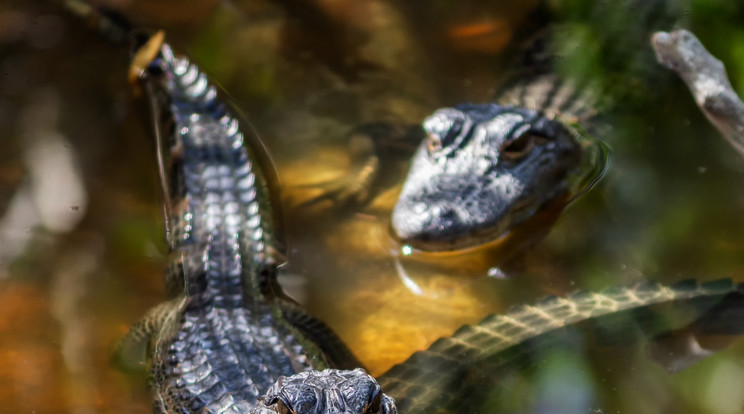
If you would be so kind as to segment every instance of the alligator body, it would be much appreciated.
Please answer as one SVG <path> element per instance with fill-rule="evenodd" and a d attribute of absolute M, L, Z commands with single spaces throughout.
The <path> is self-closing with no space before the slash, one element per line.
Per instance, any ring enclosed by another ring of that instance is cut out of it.
<path fill-rule="evenodd" d="M 365 145 L 352 145 L 352 157 L 362 167 L 337 183 L 339 187 L 319 198 L 360 205 L 371 200 L 382 185 L 383 178 L 403 158 L 411 161 L 399 198 L 393 210 L 390 228 L 401 244 L 423 251 L 450 251 L 476 247 L 499 238 L 522 223 L 536 211 L 562 203 L 562 207 L 587 190 L 600 178 L 607 160 L 607 152 L 602 143 L 586 134 L 579 123 L 593 129 L 592 120 L 599 112 L 609 112 L 640 88 L 625 85 L 647 85 L 652 77 L 647 71 L 650 54 L 642 47 L 653 27 L 671 26 L 678 13 L 666 0 L 639 1 L 638 0 L 588 2 L 584 6 L 592 21 L 624 22 L 615 34 L 610 27 L 600 34 L 608 47 L 595 57 L 602 70 L 602 76 L 580 72 L 587 56 L 583 56 L 569 74 L 559 63 L 567 59 L 566 33 L 571 33 L 570 23 L 552 23 L 538 31 L 519 52 L 515 64 L 489 103 L 481 104 L 464 103 L 435 111 L 416 128 L 388 128 L 391 132 L 384 135 L 378 122 L 354 128 L 349 135 L 357 141 L 363 136 L 370 142 Z M 569 45 L 579 56 L 593 53 Z M 627 24 L 628 20 L 642 24 Z"/>
<path fill-rule="evenodd" d="M 395 399 L 402 413 L 453 412 L 480 412 L 485 395 L 497 387 L 500 372 L 512 365 L 523 365 L 542 350 L 566 339 L 566 333 L 586 326 L 602 328 L 598 332 L 620 332 L 622 338 L 651 338 L 699 325 L 703 334 L 742 334 L 744 288 L 724 281 L 706 284 L 684 283 L 672 287 L 650 284 L 598 293 L 582 292 L 565 298 L 549 297 L 536 305 L 516 308 L 503 316 L 491 315 L 478 324 L 461 328 L 452 337 L 440 339 L 427 350 L 415 354 L 375 380 L 361 370 L 326 369 L 359 366 L 337 337 L 319 322 L 285 301 L 275 279 L 276 265 L 269 204 L 259 166 L 248 154 L 238 123 L 216 98 L 216 92 L 196 66 L 174 55 L 165 44 L 143 74 L 144 86 L 153 103 L 167 186 L 168 234 L 171 258 L 165 281 L 176 297 L 152 310 L 132 331 L 125 342 L 150 341 L 151 381 L 155 412 L 274 413 L 396 413 L 396 404 L 383 391 Z M 667 316 L 683 314 L 682 319 Z M 607 342 L 618 336 L 609 334 Z"/>
<path fill-rule="evenodd" d="M 145 47 L 152 55 L 138 77 L 152 104 L 167 211 L 167 239 L 171 256 L 165 282 L 174 298 L 153 309 L 124 339 L 124 348 L 149 342 L 151 381 L 155 413 L 313 413 L 397 413 L 391 394 L 403 413 L 492 411 L 495 405 L 484 406 L 488 394 L 498 385 L 499 372 L 511 365 L 529 363 L 532 356 L 566 338 L 566 333 L 586 326 L 599 327 L 598 336 L 612 342 L 620 331 L 624 339 L 656 338 L 679 331 L 690 335 L 723 333 L 735 336 L 743 332 L 744 287 L 725 283 L 684 283 L 670 287 L 654 284 L 547 299 L 534 306 L 519 307 L 502 316 L 492 315 L 476 325 L 463 327 L 451 337 L 441 339 L 375 380 L 359 368 L 359 363 L 327 327 L 287 301 L 276 281 L 278 257 L 272 225 L 270 198 L 256 157 L 249 151 L 238 120 L 231 116 L 217 97 L 217 91 L 194 64 L 175 56 L 166 43 Z M 537 139 L 559 127 L 529 111 L 494 106 L 501 134 L 519 140 L 522 128 Z M 458 114 L 446 113 L 442 121 L 439 141 L 465 139 L 459 136 L 447 137 Z M 460 110 L 477 112 L 478 108 L 464 107 Z"/>
<path fill-rule="evenodd" d="M 570 201 L 590 188 L 603 174 L 608 152 L 604 144 L 585 133 L 578 120 L 586 121 L 592 114 L 592 95 L 588 86 L 578 87 L 574 82 L 564 82 L 554 74 L 542 73 L 526 80 L 521 73 L 489 103 L 479 104 L 466 103 L 436 110 L 419 125 L 399 126 L 378 122 L 361 125 L 349 132 L 348 138 L 352 164 L 359 166 L 355 171 L 338 180 L 324 184 L 328 191 L 304 204 L 328 200 L 343 206 L 361 207 L 401 178 L 396 172 L 404 173 L 401 164 L 410 164 L 391 217 L 391 228 L 394 237 L 402 244 L 424 252 L 454 251 L 472 248 L 497 239 L 524 222 L 537 211 L 560 203 L 562 208 Z"/>
<path fill-rule="evenodd" d="M 726 336 L 732 339 L 744 332 L 744 284 L 734 285 L 729 279 L 703 283 L 688 281 L 669 286 L 648 282 L 631 288 L 614 288 L 596 293 L 585 291 L 565 297 L 549 297 L 531 306 L 519 306 L 502 315 L 490 315 L 477 324 L 464 326 L 451 336 L 438 340 L 427 349 L 416 353 L 378 378 L 384 392 L 394 398 L 401 413 L 449 413 L 478 412 L 488 413 L 511 412 L 507 402 L 511 390 L 499 384 L 512 371 L 519 371 L 536 364 L 553 350 L 563 345 L 575 347 L 585 343 L 587 338 L 593 337 L 595 342 L 602 346 L 646 343 L 652 356 L 668 357 L 673 347 L 679 359 L 696 362 L 716 350 L 706 350 L 700 345 L 706 337 Z M 316 394 L 321 391 L 314 386 L 301 390 L 289 387 L 296 392 Z M 284 384 L 295 384 L 308 374 L 303 374 L 299 377 L 284 379 Z M 270 394 L 281 392 L 282 386 L 277 382 Z M 315 410 L 308 413 L 320 414 L 325 411 Z M 318 387 L 330 386 L 327 382 Z M 293 398 L 301 400 L 295 393 Z"/>
<path fill-rule="evenodd" d="M 160 45 L 154 36 L 141 50 L 153 55 L 140 78 L 152 105 L 166 197 L 167 237 L 170 253 L 170 263 L 166 273 L 166 285 L 175 298 L 155 308 L 134 327 L 124 342 L 125 348 L 148 339 L 150 347 L 151 383 L 156 413 L 204 412 L 215 413 L 246 413 L 255 407 L 259 397 L 279 378 L 314 369 L 321 370 L 334 364 L 351 367 L 359 365 L 338 339 L 325 326 L 286 301 L 276 283 L 277 255 L 267 188 L 256 158 L 247 149 L 239 121 L 230 115 L 203 73 L 186 59 L 174 56 L 168 44 Z"/>

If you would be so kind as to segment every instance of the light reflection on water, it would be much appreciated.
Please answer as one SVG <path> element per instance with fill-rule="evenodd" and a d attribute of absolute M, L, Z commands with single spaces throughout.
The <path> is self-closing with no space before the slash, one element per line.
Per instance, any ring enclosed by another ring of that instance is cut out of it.
<path fill-rule="evenodd" d="M 361 45 L 344 45 L 355 54 L 356 66 L 334 61 L 337 56 L 318 56 L 311 44 L 299 44 L 317 56 L 284 55 L 280 48 L 298 41 L 282 29 L 280 7 L 248 1 L 235 3 L 262 18 L 222 10 L 202 22 L 197 35 L 173 37 L 177 45 L 192 50 L 198 62 L 214 73 L 258 127 L 276 161 L 286 204 L 289 264 L 283 271 L 290 277 L 303 279 L 308 308 L 340 333 L 373 373 L 378 373 L 463 324 L 517 304 L 581 288 L 594 289 L 652 278 L 671 282 L 691 278 L 741 278 L 744 267 L 742 165 L 700 115 L 680 83 L 662 82 L 642 107 L 611 119 L 603 137 L 614 150 L 613 165 L 600 185 L 572 206 L 561 218 L 550 235 L 516 263 L 505 279 L 458 276 L 458 264 L 435 268 L 410 263 L 403 267 L 420 292 L 405 287 L 390 255 L 387 218 L 395 192 L 386 193 L 361 212 L 341 217 L 294 210 L 292 206 L 310 190 L 300 185 L 324 181 L 349 170 L 344 133 L 355 123 L 376 120 L 416 122 L 435 108 L 467 100 L 484 101 L 495 85 L 498 45 L 504 42 L 503 20 L 481 22 L 474 42 L 468 43 L 467 25 L 447 20 L 438 28 L 435 16 L 408 27 L 409 7 L 376 1 L 361 11 L 339 5 L 328 13 L 349 17 L 371 38 Z M 161 278 L 164 256 L 156 169 L 143 102 L 130 98 L 125 81 L 126 56 L 72 24 L 54 25 L 55 32 L 64 34 L 56 43 L 21 40 L 23 36 L 1 32 L 3 77 L 0 92 L 4 136 L 0 164 L 0 207 L 6 215 L 10 201 L 30 175 L 19 159 L 24 143 L 19 122 L 39 88 L 18 85 L 41 85 L 56 91 L 62 102 L 57 127 L 76 150 L 90 209 L 79 225 L 67 234 L 29 227 L 30 247 L 8 266 L 10 277 L 0 284 L 0 385 L 0 402 L 6 412 L 151 412 L 143 376 L 129 376 L 113 370 L 108 363 L 108 348 L 151 306 L 165 299 Z M 531 369 L 531 381 L 539 390 L 543 412 L 560 412 L 560 407 L 640 413 L 727 413 L 741 410 L 744 346 L 739 340 L 731 349 L 673 377 L 651 364 L 638 349 L 560 350 Z M 27 10 L 25 5 L 12 12 L 31 22 L 60 14 L 53 8 Z M 515 392 L 528 388 L 524 376 L 503 379 Z M 235 41 L 258 46 L 235 51 Z M 525 11 L 504 13 L 517 21 Z M 370 13 L 375 19 L 361 19 L 360 13 Z"/>

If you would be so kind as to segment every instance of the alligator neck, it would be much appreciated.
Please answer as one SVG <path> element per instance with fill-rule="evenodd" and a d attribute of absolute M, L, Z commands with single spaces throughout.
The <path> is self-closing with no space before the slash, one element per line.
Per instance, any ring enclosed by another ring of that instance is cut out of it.
<path fill-rule="evenodd" d="M 222 103 L 218 101 L 215 87 L 209 84 L 205 75 L 186 59 L 175 57 L 168 45 L 163 45 L 159 55 L 148 67 L 145 86 L 148 90 L 156 123 L 162 181 L 166 195 L 167 237 L 171 258 L 165 281 L 170 290 L 184 292 L 191 306 L 213 306 L 221 308 L 237 308 L 268 299 L 275 283 L 275 242 L 267 188 L 255 158 L 246 149 L 238 120 L 229 115 Z"/>

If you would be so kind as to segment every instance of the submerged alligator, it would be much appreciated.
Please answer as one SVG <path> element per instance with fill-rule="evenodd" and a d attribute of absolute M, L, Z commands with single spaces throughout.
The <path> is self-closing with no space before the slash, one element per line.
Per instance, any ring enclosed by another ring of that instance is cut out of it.
<path fill-rule="evenodd" d="M 122 342 L 125 348 L 148 342 L 154 409 L 160 413 L 210 412 L 215 413 L 395 413 L 398 409 L 404 413 L 484 411 L 483 398 L 497 381 L 500 368 L 525 362 L 534 353 L 564 339 L 566 332 L 583 325 L 614 326 L 619 332 L 635 332 L 647 338 L 678 332 L 693 340 L 698 333 L 741 334 L 738 315 L 742 310 L 744 287 L 725 282 L 683 283 L 672 287 L 650 284 L 595 293 L 584 292 L 564 298 L 549 298 L 534 306 L 519 307 L 502 316 L 489 316 L 477 325 L 461 327 L 451 338 L 443 338 L 376 379 L 363 372 L 355 358 L 326 326 L 286 300 L 276 280 L 278 260 L 275 255 L 270 202 L 258 161 L 246 146 L 239 121 L 230 115 L 202 72 L 185 58 L 177 57 L 158 34 L 139 50 L 137 62 L 147 62 L 136 74 L 152 104 L 168 210 L 167 237 L 171 254 L 165 281 L 174 298 L 150 311 Z M 686 313 L 684 320 L 663 316 L 670 306 L 672 314 Z"/>
<path fill-rule="evenodd" d="M 516 64 L 487 104 L 463 103 L 435 110 L 419 125 L 395 125 L 377 121 L 354 128 L 349 132 L 351 159 L 361 167 L 337 180 L 321 184 L 327 192 L 305 203 L 312 204 L 325 200 L 357 208 L 373 200 L 382 187 L 392 186 L 387 173 L 397 164 L 411 162 L 393 210 L 390 225 L 394 237 L 404 246 L 423 252 L 462 251 L 498 239 L 516 228 L 541 209 L 563 207 L 592 186 L 602 175 L 607 159 L 607 147 L 584 131 L 584 127 L 592 128 L 591 119 L 632 94 L 626 84 L 642 85 L 652 55 L 634 41 L 640 40 L 643 45 L 652 27 L 660 27 L 675 18 L 674 6 L 663 0 L 646 1 L 626 0 L 600 2 L 588 7 L 595 19 L 602 16 L 611 21 L 629 19 L 643 24 L 623 26 L 618 38 L 602 39 L 613 45 L 602 51 L 604 76 L 615 84 L 607 85 L 582 73 L 561 73 L 559 62 L 567 52 L 567 46 L 556 39 L 568 32 L 567 28 L 552 23 L 540 30 L 517 51 Z"/>
<path fill-rule="evenodd" d="M 402 242 L 426 250 L 452 250 L 470 247 L 489 241 L 530 217 L 540 208 L 569 190 L 567 176 L 579 166 L 581 155 L 580 134 L 564 123 L 527 108 L 490 103 L 486 104 L 462 104 L 453 108 L 439 109 L 422 123 L 427 137 L 415 154 L 401 193 L 392 214 L 392 227 Z"/>
<path fill-rule="evenodd" d="M 152 106 L 168 215 L 166 236 L 171 254 L 165 282 L 173 298 L 151 310 L 123 341 L 124 349 L 149 343 L 151 385 L 156 413 L 393 413 L 493 411 L 493 398 L 483 399 L 497 381 L 499 371 L 512 364 L 529 363 L 530 356 L 562 340 L 575 328 L 595 324 L 604 328 L 611 325 L 619 332 L 637 332 L 639 337 L 681 336 L 695 343 L 698 334 L 740 334 L 744 287 L 726 282 L 701 283 L 689 282 L 670 287 L 654 284 L 547 299 L 536 305 L 517 308 L 502 316 L 491 315 L 475 326 L 466 326 L 375 379 L 361 369 L 358 361 L 331 330 L 286 299 L 276 279 L 278 261 L 271 215 L 272 209 L 258 158 L 247 146 L 239 121 L 230 114 L 203 73 L 185 58 L 175 56 L 160 34 L 154 36 L 137 52 L 132 78 L 145 90 Z M 530 112 L 520 112 L 530 125 L 542 125 Z M 673 316 L 683 312 L 685 319 L 665 317 L 668 308 Z"/>
<path fill-rule="evenodd" d="M 544 29 L 519 50 L 520 60 L 489 103 L 464 103 L 435 110 L 419 125 L 404 126 L 378 122 L 358 126 L 348 133 L 350 157 L 362 167 L 338 180 L 320 184 L 328 191 L 302 204 L 309 206 L 328 199 L 336 204 L 358 208 L 373 200 L 383 188 L 392 186 L 387 172 L 403 162 L 410 165 L 391 215 L 390 226 L 393 236 L 400 244 L 422 252 L 464 251 L 497 240 L 534 216 L 536 212 L 551 207 L 561 209 L 588 189 L 601 178 L 608 159 L 608 149 L 602 142 L 589 135 L 579 123 L 588 121 L 596 113 L 593 87 L 571 79 L 563 79 L 555 74 L 551 57 L 553 30 Z"/>
<path fill-rule="evenodd" d="M 609 152 L 603 143 L 588 135 L 576 120 L 586 118 L 591 102 L 586 91 L 569 82 L 562 82 L 554 77 L 525 81 L 516 79 L 495 96 L 493 103 L 476 104 L 466 103 L 436 110 L 418 126 L 397 127 L 384 123 L 364 124 L 349 132 L 352 157 L 363 165 L 354 175 L 324 185 L 330 187 L 329 191 L 303 204 L 310 205 L 325 200 L 344 205 L 358 206 L 369 202 L 380 188 L 390 184 L 381 175 L 395 164 L 410 161 L 409 169 L 391 216 L 390 226 L 395 238 L 402 244 L 424 252 L 454 251 L 472 248 L 496 240 L 529 219 L 538 211 L 559 202 L 563 208 L 568 202 L 589 189 L 602 176 Z M 414 152 L 404 151 L 408 147 L 416 148 Z M 536 53 L 530 49 L 523 53 Z"/>
<path fill-rule="evenodd" d="M 138 51 L 134 61 L 147 63 L 138 74 L 140 83 L 151 101 L 165 189 L 170 264 L 166 273 L 166 285 L 176 298 L 153 309 L 132 330 L 122 345 L 125 349 L 150 341 L 152 386 L 156 412 L 224 412 L 245 413 L 254 407 L 258 398 L 278 377 L 312 369 L 324 369 L 330 366 L 352 367 L 359 365 L 339 339 L 323 325 L 286 300 L 276 282 L 277 260 L 270 207 L 264 179 L 255 156 L 246 149 L 239 121 L 230 115 L 203 73 L 186 59 L 175 57 L 159 32 Z M 359 388 L 360 393 L 373 391 Z"/>

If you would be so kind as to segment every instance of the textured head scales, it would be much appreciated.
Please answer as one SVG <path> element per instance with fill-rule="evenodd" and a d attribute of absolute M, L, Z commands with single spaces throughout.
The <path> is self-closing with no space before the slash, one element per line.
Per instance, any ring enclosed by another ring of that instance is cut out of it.
<path fill-rule="evenodd" d="M 569 173 L 579 166 L 581 150 L 571 133 L 561 123 L 529 109 L 493 104 L 464 104 L 453 108 L 440 109 L 424 121 L 423 128 L 428 137 L 421 145 L 414 156 L 407 178 L 392 215 L 392 227 L 401 242 L 423 250 L 452 250 L 474 246 L 498 237 L 567 190 Z"/>
<path fill-rule="evenodd" d="M 388 414 L 398 414 L 393 400 L 384 394 L 376 380 L 362 369 L 350 370 L 338 370 L 328 369 L 321 371 L 307 371 L 288 377 L 280 377 L 260 399 L 252 414 Z"/>

